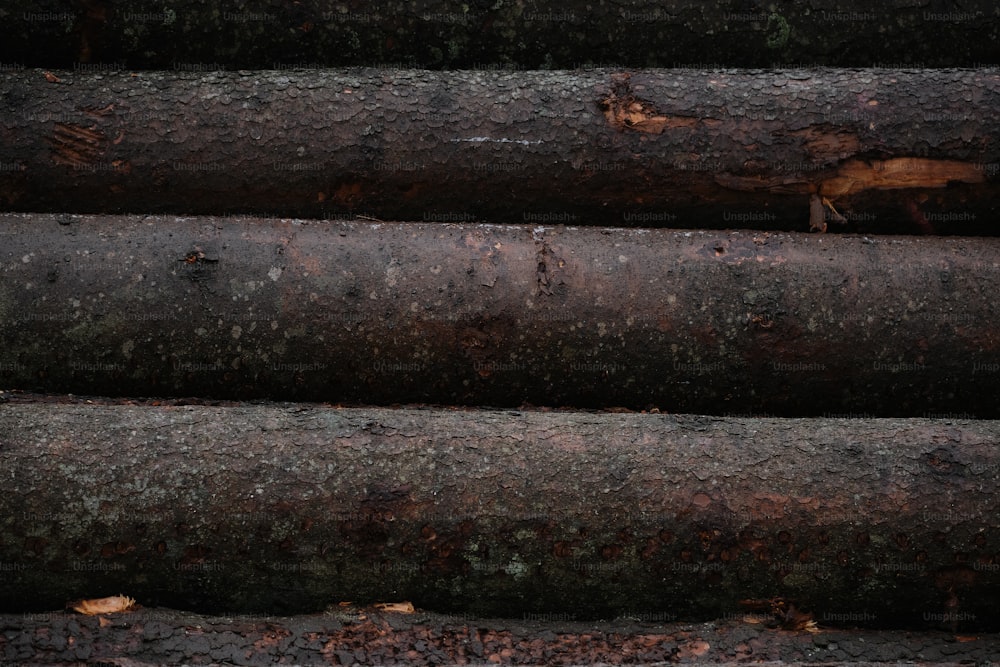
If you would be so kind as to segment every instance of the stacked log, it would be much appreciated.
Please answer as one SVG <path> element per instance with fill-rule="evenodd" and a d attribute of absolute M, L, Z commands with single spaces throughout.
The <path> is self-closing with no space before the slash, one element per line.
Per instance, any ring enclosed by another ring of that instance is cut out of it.
<path fill-rule="evenodd" d="M 705 71 L 469 72 L 365 70 L 331 71 L 91 73 L 31 70 L 0 73 L 6 101 L 16 112 L 5 117 L 0 142 L 0 204 L 7 210 L 29 212 L 242 214 L 348 220 L 358 214 L 379 220 L 707 228 L 744 227 L 801 231 L 847 222 L 852 231 L 883 233 L 996 233 L 991 222 L 1000 200 L 1000 74 L 990 70 L 787 70 L 764 72 Z"/>
<path fill-rule="evenodd" d="M 225 613 L 315 612 L 347 599 L 363 605 L 397 598 L 449 614 L 732 620 L 748 608 L 780 610 L 780 627 L 798 631 L 822 624 L 997 631 L 998 575 L 996 376 L 1000 366 L 991 286 L 1000 278 L 995 225 L 1000 192 L 1000 77 L 991 63 L 1000 9 L 975 1 L 958 13 L 893 0 L 891 16 L 851 3 L 818 0 L 802 7 L 667 2 L 600 5 L 582 22 L 573 4 L 471 3 L 461 14 L 429 0 L 374 14 L 327 3 L 245 3 L 239 14 L 219 16 L 193 0 L 172 0 L 156 10 L 86 1 L 60 16 L 52 2 L 31 0 L 0 53 L 0 197 L 0 467 L 7 480 L 0 509 L 0 612 L 48 611 L 71 599 L 125 593 L 150 606 Z M 767 70 L 684 65 L 692 40 L 721 47 L 719 58 Z M 911 26 L 920 21 L 940 27 L 933 41 Z M 23 57 L 28 42 L 49 47 L 36 60 Z M 594 57 L 608 67 L 575 67 Z"/>
<path fill-rule="evenodd" d="M 0 532 L 7 572 L 0 586 L 7 610 L 22 609 L 27 591 L 37 610 L 51 609 L 79 591 L 123 589 L 147 604 L 225 612 L 284 613 L 320 610 L 341 600 L 366 603 L 405 599 L 424 609 L 489 616 L 571 614 L 577 619 L 653 614 L 674 620 L 733 617 L 743 599 L 786 597 L 827 625 L 940 627 L 942 620 L 959 620 L 965 630 L 994 628 L 998 596 L 1000 430 L 993 421 L 739 418 L 567 412 L 345 408 L 300 405 L 223 407 L 12 403 L 0 409 L 0 465 L 9 472 L 0 508 L 10 518 Z"/>
<path fill-rule="evenodd" d="M 1000 240 L 980 238 L 932 238 L 424 223 L 379 223 L 206 217 L 4 214 L 1 222 L 0 382 L 17 389 L 115 396 L 196 396 L 238 400 L 258 398 L 363 404 L 429 403 L 454 405 L 615 407 L 710 414 L 998 417 L 993 391 L 1000 364 L 994 325 L 1000 314 L 990 286 L 1000 281 Z"/>
<path fill-rule="evenodd" d="M 94 70 L 139 69 L 258 69 L 306 65 L 316 67 L 364 66 L 467 69 L 472 68 L 563 69 L 597 63 L 634 67 L 707 66 L 784 67 L 796 64 L 849 67 L 976 67 L 996 62 L 995 48 L 1000 12 L 990 0 L 966 0 L 962 3 L 915 3 L 909 0 L 887 0 L 875 6 L 862 0 L 812 0 L 809 4 L 714 0 L 692 3 L 681 0 L 633 0 L 626 5 L 543 0 L 526 3 L 479 1 L 456 5 L 445 0 L 418 0 L 374 5 L 356 2 L 248 0 L 237 5 L 199 0 L 167 0 L 154 6 L 134 0 L 90 0 L 69 5 L 55 0 L 26 0 L 4 14 L 6 39 L 0 46 L 0 61 L 12 63 L 36 62 L 48 67 L 77 67 Z"/>

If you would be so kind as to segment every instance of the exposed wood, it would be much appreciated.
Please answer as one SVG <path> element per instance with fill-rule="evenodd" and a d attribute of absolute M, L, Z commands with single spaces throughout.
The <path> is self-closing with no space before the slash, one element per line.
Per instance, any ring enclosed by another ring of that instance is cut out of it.
<path fill-rule="evenodd" d="M 672 412 L 804 415 L 924 416 L 928 413 L 1000 417 L 993 390 L 1000 367 L 999 304 L 991 291 L 1000 281 L 1000 240 L 549 227 L 432 223 L 385 223 L 213 218 L 135 217 L 3 214 L 0 222 L 0 388 L 128 396 L 188 396 L 381 403 L 422 402 L 449 404 L 656 408 Z"/>
<path fill-rule="evenodd" d="M 954 183 L 982 183 L 986 181 L 986 175 L 982 166 L 950 160 L 938 160 L 915 158 L 897 158 L 884 161 L 875 160 L 870 163 L 858 160 L 850 160 L 843 163 L 831 177 L 814 182 L 798 181 L 779 176 L 767 178 L 757 177 L 737 177 L 721 174 L 717 181 L 725 187 L 751 192 L 765 190 L 782 193 L 797 192 L 810 194 L 810 231 L 827 231 L 825 221 L 831 217 L 840 224 L 845 224 L 849 221 L 838 213 L 828 198 L 845 196 L 870 190 L 915 189 L 942 188 Z"/>
<path fill-rule="evenodd" d="M 1 13 L 6 38 L 0 45 L 0 62 L 47 66 L 94 66 L 171 69 L 181 67 L 252 69 L 284 64 L 343 65 L 404 64 L 410 67 L 474 67 L 567 68 L 586 63 L 608 63 L 632 66 L 700 66 L 707 62 L 732 66 L 771 67 L 781 63 L 845 66 L 973 67 L 998 61 L 995 46 L 1000 14 L 993 0 L 964 0 L 960 3 L 904 0 L 886 0 L 875 5 L 864 0 L 812 0 L 808 3 L 717 0 L 631 0 L 627 3 L 586 3 L 579 0 L 456 3 L 445 0 L 387 0 L 377 3 L 319 0 L 250 0 L 237 4 L 199 0 L 165 0 L 154 5 L 136 0 L 88 0 L 72 3 L 49 0 L 22 0 Z"/>
<path fill-rule="evenodd" d="M 972 164 L 949 160 L 935 160 L 915 158 L 898 158 L 893 160 L 865 162 L 854 160 L 849 161 L 840 166 L 835 177 L 819 184 L 819 193 L 826 196 L 842 196 L 870 189 L 939 188 L 944 187 L 951 183 L 981 183 L 986 180 L 984 170 Z"/>
<path fill-rule="evenodd" d="M 995 70 L 794 70 L 757 72 L 709 71 L 443 72 L 369 69 L 250 72 L 55 72 L 55 83 L 37 69 L 1 73 L 3 103 L 15 112 L 0 120 L 0 205 L 9 210 L 67 212 L 259 213 L 324 218 L 361 214 L 380 219 L 435 221 L 547 222 L 684 227 L 738 227 L 809 229 L 811 194 L 829 199 L 827 220 L 846 221 L 862 232 L 922 231 L 925 223 L 940 233 L 994 233 L 1000 195 L 1000 76 Z"/>
<path fill-rule="evenodd" d="M 50 610 L 72 600 L 121 593 L 145 605 L 234 612 L 299 613 L 348 599 L 360 604 L 406 600 L 425 610 L 493 616 L 572 612 L 579 619 L 665 612 L 694 620 L 732 614 L 743 599 L 785 597 L 823 623 L 839 618 L 869 626 L 940 627 L 941 619 L 958 620 L 962 629 L 997 629 L 1000 538 L 1000 422 L 962 420 L 789 420 L 628 414 L 390 409 L 337 409 L 313 406 L 165 407 L 9 403 L 0 406 L 0 469 L 6 471 L 0 516 L 13 518 L 0 525 L 0 599 L 7 611 Z"/>
<path fill-rule="evenodd" d="M 771 178 L 722 176 L 719 180 L 721 185 L 739 190 L 752 191 L 765 189 L 785 194 L 789 192 L 814 193 L 829 197 L 843 196 L 873 189 L 892 189 L 915 188 L 922 189 L 947 187 L 950 183 L 982 183 L 986 181 L 986 175 L 983 169 L 974 164 L 956 161 L 914 158 L 898 158 L 884 161 L 876 160 L 871 161 L 849 160 L 841 164 L 831 177 L 812 182 L 791 180 L 780 177 Z"/>

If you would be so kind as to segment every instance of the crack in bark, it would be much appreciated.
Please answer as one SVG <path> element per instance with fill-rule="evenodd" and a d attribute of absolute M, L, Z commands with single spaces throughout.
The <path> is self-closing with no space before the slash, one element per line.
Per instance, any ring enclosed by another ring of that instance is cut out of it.
<path fill-rule="evenodd" d="M 543 294 L 548 296 L 552 296 L 551 281 L 548 266 L 547 257 L 552 254 L 547 242 L 544 237 L 544 228 L 536 228 L 533 232 L 533 237 L 537 248 L 536 255 L 537 262 L 536 277 L 537 290 L 535 296 Z"/>

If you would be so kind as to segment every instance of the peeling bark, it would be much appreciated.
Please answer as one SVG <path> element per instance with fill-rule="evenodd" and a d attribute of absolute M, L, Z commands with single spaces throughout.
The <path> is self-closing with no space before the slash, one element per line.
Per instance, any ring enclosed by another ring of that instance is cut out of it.
<path fill-rule="evenodd" d="M 995 43 L 1000 11 L 992 0 L 965 0 L 959 4 L 932 0 L 887 0 L 876 5 L 862 0 L 812 0 L 807 3 L 767 3 L 755 0 L 632 0 L 628 3 L 589 3 L 543 0 L 528 2 L 473 2 L 457 4 L 443 0 L 388 0 L 377 4 L 354 2 L 251 0 L 236 5 L 198 0 L 166 0 L 153 5 L 135 0 L 87 0 L 70 4 L 53 0 L 23 0 L 1 14 L 6 38 L 0 47 L 0 61 L 29 65 L 70 67 L 75 63 L 107 63 L 133 68 L 216 67 L 218 62 L 247 70 L 289 63 L 337 66 L 401 63 L 409 67 L 454 68 L 509 64 L 526 68 L 566 68 L 593 62 L 632 66 L 699 65 L 709 61 L 726 66 L 773 67 L 777 63 L 862 67 L 895 64 L 916 67 L 971 67 L 996 62 Z"/>
<path fill-rule="evenodd" d="M 939 233 L 997 233 L 992 224 L 1000 207 L 1000 76 L 995 71 L 801 70 L 747 73 L 698 71 L 586 72 L 443 72 L 391 70 L 184 73 L 58 72 L 54 83 L 37 70 L 1 74 L 3 103 L 15 111 L 0 121 L 0 202 L 7 210 L 85 212 L 258 213 L 323 218 L 361 214 L 393 220 L 524 222 L 699 227 L 747 226 L 803 230 L 821 223 L 810 210 L 810 196 L 826 198 L 830 220 L 847 220 L 858 231 L 921 231 L 927 223 Z"/>
<path fill-rule="evenodd" d="M 266 220 L 247 218 L 106 217 L 3 214 L 0 225 L 0 387 L 85 394 L 394 403 L 656 408 L 672 412 L 804 415 L 924 416 L 928 411 L 994 418 L 1000 415 L 993 391 L 1000 368 L 1000 350 L 994 325 L 1000 316 L 992 287 L 1000 282 L 1000 239 L 860 237 L 756 233 L 477 225 Z"/>
<path fill-rule="evenodd" d="M 644 613 L 694 620 L 736 613 L 743 598 L 785 597 L 822 623 L 914 628 L 997 629 L 1000 539 L 1000 426 L 990 421 L 729 419 L 689 416 L 393 409 L 335 409 L 315 406 L 161 407 L 13 403 L 0 406 L 0 469 L 5 471 L 5 491 L 0 498 L 0 594 L 5 611 L 41 611 L 61 607 L 66 600 L 123 593 L 151 606 L 233 612 L 302 613 L 348 599 L 360 604 L 405 599 L 424 609 L 489 616 L 570 613 L 578 620 Z"/>

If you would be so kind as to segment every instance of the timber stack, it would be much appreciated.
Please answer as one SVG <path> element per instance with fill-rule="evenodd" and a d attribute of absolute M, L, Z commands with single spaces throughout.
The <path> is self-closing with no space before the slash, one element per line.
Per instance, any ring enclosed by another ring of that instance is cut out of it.
<path fill-rule="evenodd" d="M 581 620 L 650 614 L 691 621 L 732 617 L 749 600 L 791 600 L 822 625 L 1000 632 L 1000 336 L 994 287 L 1000 280 L 1000 72 L 993 63 L 1000 8 L 980 0 L 937 12 L 896 0 L 875 11 L 859 2 L 815 1 L 810 11 L 756 3 L 637 2 L 632 10 L 543 2 L 452 5 L 424 0 L 391 10 L 361 11 L 351 3 L 248 3 L 232 14 L 185 0 L 155 10 L 93 1 L 71 11 L 32 0 L 0 50 L 0 466 L 6 480 L 0 510 L 0 613 L 45 612 L 70 600 L 126 592 L 146 605 L 213 613 L 314 613 L 343 600 L 371 603 L 401 598 L 438 613 L 507 617 L 570 614 Z M 940 50 L 940 30 L 959 46 Z M 693 61 L 710 50 L 723 62 Z"/>

